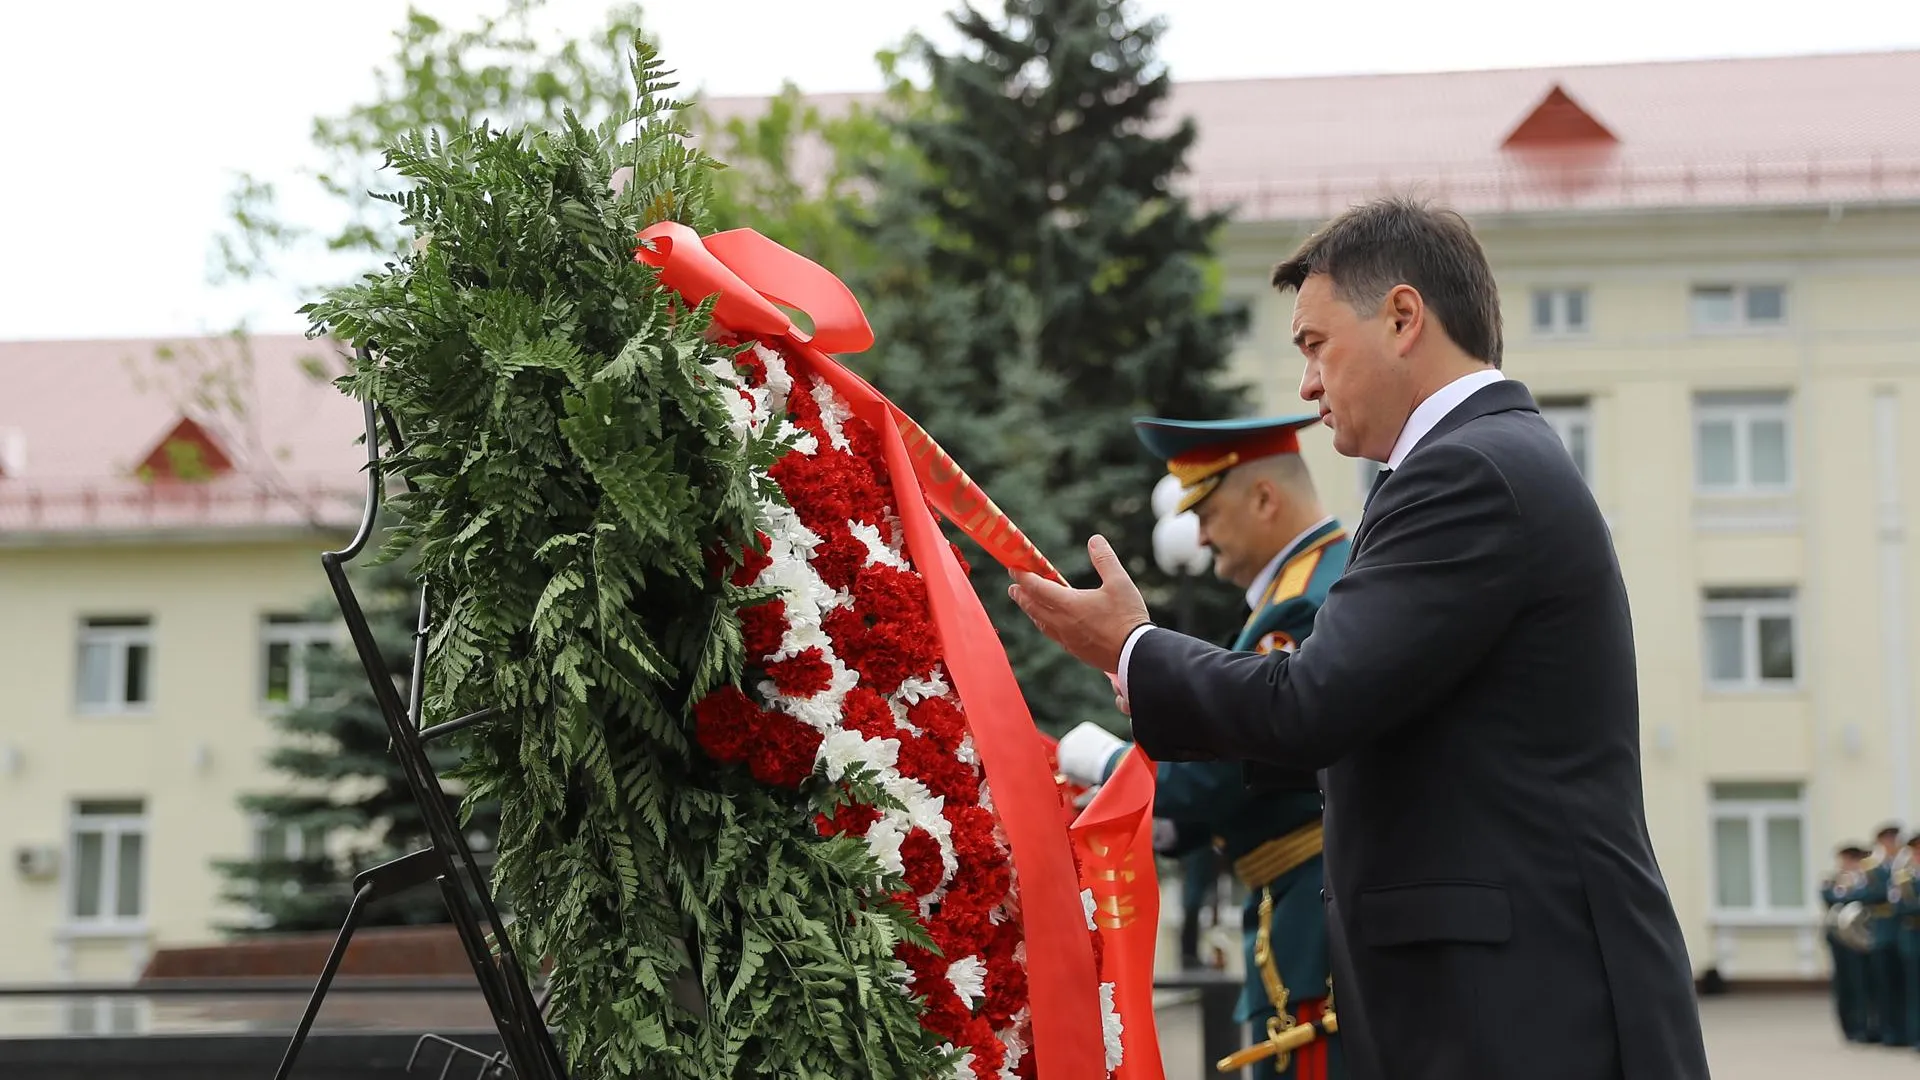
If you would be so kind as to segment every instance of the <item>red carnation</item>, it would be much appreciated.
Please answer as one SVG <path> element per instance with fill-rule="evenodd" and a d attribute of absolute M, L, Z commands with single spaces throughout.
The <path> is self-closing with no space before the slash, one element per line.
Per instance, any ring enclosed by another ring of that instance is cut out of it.
<path fill-rule="evenodd" d="M 978 778 L 970 768 L 925 737 L 902 735 L 898 766 L 901 773 L 924 784 L 932 794 L 943 797 L 951 803 L 970 804 L 977 802 Z"/>
<path fill-rule="evenodd" d="M 851 515 L 854 504 L 848 484 L 845 455 L 827 450 L 822 436 L 822 449 L 812 456 L 790 452 L 769 468 L 769 473 L 780 487 L 789 505 L 807 527 L 818 533 L 842 526 Z"/>
<path fill-rule="evenodd" d="M 917 573 L 884 564 L 876 563 L 862 568 L 852 590 L 856 608 L 876 622 L 892 622 L 931 627 L 930 613 L 927 606 L 925 586 Z"/>
<path fill-rule="evenodd" d="M 742 610 L 741 615 L 745 654 L 749 662 L 757 662 L 777 652 L 787 628 L 786 606 L 784 600 L 774 600 Z"/>
<path fill-rule="evenodd" d="M 900 852 L 905 871 L 904 880 L 917 894 L 924 895 L 938 888 L 944 876 L 944 866 L 937 840 L 923 829 L 916 827 L 909 832 L 902 842 Z"/>
<path fill-rule="evenodd" d="M 792 390 L 788 396 L 787 402 L 789 418 L 796 426 L 815 434 L 824 449 L 828 444 L 828 436 L 822 423 L 819 405 L 811 393 L 812 378 L 795 370 Z"/>
<path fill-rule="evenodd" d="M 847 419 L 842 426 L 852 454 L 873 468 L 881 478 L 886 478 L 886 470 L 883 447 L 873 428 L 861 418 L 855 416 Z"/>
<path fill-rule="evenodd" d="M 909 721 L 937 745 L 949 753 L 956 751 L 967 731 L 966 722 L 963 713 L 948 697 L 924 699 L 908 708 Z"/>
<path fill-rule="evenodd" d="M 857 686 L 846 696 L 843 708 L 842 727 L 859 733 L 869 738 L 880 739 L 901 737 L 904 733 L 898 728 L 890 708 L 880 695 L 868 687 Z"/>
<path fill-rule="evenodd" d="M 974 1016 L 963 1028 L 962 1041 L 956 1044 L 969 1048 L 974 1056 L 971 1066 L 977 1080 L 999 1080 L 1005 1052 L 1004 1046 L 995 1034 L 990 1023 L 983 1016 Z"/>
<path fill-rule="evenodd" d="M 993 833 L 994 819 L 992 814 L 976 804 L 956 805 L 950 802 L 945 807 L 943 813 L 951 824 L 951 841 L 957 861 L 964 865 L 1002 861 Z"/>
<path fill-rule="evenodd" d="M 978 893 L 956 887 L 949 890 L 942 902 L 939 915 L 930 929 L 930 934 L 945 956 L 960 956 L 978 954 L 990 939 L 994 928 L 988 917 L 991 904 L 984 901 Z"/>
<path fill-rule="evenodd" d="M 736 368 L 743 376 L 748 385 L 756 388 L 765 384 L 768 377 L 765 363 L 754 349 L 748 349 L 736 355 L 733 362 Z"/>
<path fill-rule="evenodd" d="M 790 658 L 768 664 L 766 670 L 779 693 L 785 696 L 805 699 L 823 691 L 831 685 L 832 670 L 819 647 L 811 647 Z"/>
<path fill-rule="evenodd" d="M 848 802 L 837 806 L 831 818 L 824 815 L 816 815 L 822 835 L 843 834 L 865 836 L 873 823 L 879 820 L 881 812 L 873 806 L 855 802 Z"/>
<path fill-rule="evenodd" d="M 809 563 L 831 589 L 852 590 L 862 566 L 868 558 L 868 549 L 851 531 L 843 520 L 837 526 L 828 528 L 822 534 L 823 542 L 815 548 Z"/>
<path fill-rule="evenodd" d="M 796 789 L 814 770 L 817 751 L 824 737 L 816 729 L 778 713 L 768 713 L 759 728 L 759 740 L 750 753 L 750 766 L 753 776 L 762 783 Z"/>
<path fill-rule="evenodd" d="M 763 712 L 736 687 L 730 685 L 719 688 L 702 699 L 694 707 L 696 740 L 712 759 L 725 764 L 744 762 L 757 737 Z"/>
<path fill-rule="evenodd" d="M 963 575 L 970 575 L 971 571 L 970 564 L 963 554 L 961 548 L 955 543 L 949 541 L 949 547 Z"/>
<path fill-rule="evenodd" d="M 836 637 L 835 642 L 844 663 L 859 673 L 862 682 L 883 694 L 891 694 L 908 678 L 930 672 L 938 658 L 938 642 L 928 626 L 910 632 L 899 623 L 879 623 L 845 639 Z"/>

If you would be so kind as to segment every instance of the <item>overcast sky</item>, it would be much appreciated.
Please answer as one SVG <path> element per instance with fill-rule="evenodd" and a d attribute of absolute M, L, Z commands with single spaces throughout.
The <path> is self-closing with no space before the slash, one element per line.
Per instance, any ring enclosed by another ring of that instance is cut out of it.
<path fill-rule="evenodd" d="M 407 7 L 403 0 L 336 0 L 324 5 L 225 0 L 156 4 L 148 0 L 0 0 L 0 105 L 9 152 L 0 158 L 0 340 L 184 334 L 230 327 L 242 316 L 257 330 L 300 331 L 295 295 L 209 286 L 207 253 L 233 173 L 242 169 L 292 185 L 312 157 L 306 140 L 313 116 L 334 114 L 367 97 Z M 1568 6 L 1525 0 L 1458 0 L 1286 3 L 1271 0 L 1150 0 L 1138 10 L 1171 16 L 1161 52 L 1177 80 L 1527 66 L 1920 47 L 1920 0 L 1835 0 L 1819 4 L 1712 0 L 1614 0 Z M 686 85 L 715 94 L 769 93 L 787 78 L 813 91 L 874 89 L 879 82 L 872 55 L 917 27 L 941 40 L 947 0 L 675 0 L 648 6 L 646 22 Z M 547 16 L 556 33 L 582 33 L 600 23 L 605 2 L 550 0 Z M 420 0 L 419 7 L 448 23 L 464 23 L 499 0 Z"/>

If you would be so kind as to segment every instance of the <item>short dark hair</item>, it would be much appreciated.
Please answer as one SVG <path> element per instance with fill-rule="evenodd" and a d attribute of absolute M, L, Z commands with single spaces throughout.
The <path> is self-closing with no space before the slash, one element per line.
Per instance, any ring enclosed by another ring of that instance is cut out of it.
<path fill-rule="evenodd" d="M 1502 358 L 1502 327 L 1497 288 L 1484 252 L 1465 219 L 1454 211 L 1429 209 L 1424 203 L 1401 197 L 1387 197 L 1349 209 L 1310 236 L 1293 255 L 1274 269 L 1271 282 L 1278 290 L 1297 289 L 1314 273 L 1327 274 L 1339 299 L 1362 311 L 1375 307 L 1396 285 L 1405 284 L 1417 290 L 1449 338 L 1468 355 L 1499 368 Z"/>

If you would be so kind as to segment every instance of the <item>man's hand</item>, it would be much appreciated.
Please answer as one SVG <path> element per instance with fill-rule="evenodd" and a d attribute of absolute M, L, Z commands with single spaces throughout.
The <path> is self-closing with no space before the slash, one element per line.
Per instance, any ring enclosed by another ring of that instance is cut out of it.
<path fill-rule="evenodd" d="M 1078 590 L 1052 582 L 1026 571 L 1013 573 L 1014 583 L 1009 589 L 1010 596 L 1044 634 L 1082 662 L 1106 673 L 1116 673 L 1122 648 L 1130 631 L 1150 620 L 1144 601 L 1104 538 L 1096 535 L 1087 544 L 1092 563 L 1102 582 L 1098 589 Z"/>

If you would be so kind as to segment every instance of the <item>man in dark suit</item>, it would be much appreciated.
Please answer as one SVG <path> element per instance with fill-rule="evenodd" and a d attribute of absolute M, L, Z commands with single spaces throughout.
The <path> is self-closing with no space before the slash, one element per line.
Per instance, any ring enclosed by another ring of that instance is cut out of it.
<path fill-rule="evenodd" d="M 1078 658 L 1111 674 L 1140 746 L 1157 760 L 1242 759 L 1254 781 L 1269 769 L 1319 769 L 1324 793 L 1327 908 L 1340 1022 L 1353 1077 L 1383 1080 L 1616 1080 L 1694 1080 L 1708 1075 L 1687 953 L 1645 826 L 1639 757 L 1636 672 L 1627 595 L 1604 521 L 1579 473 L 1524 386 L 1502 377 L 1498 293 L 1479 243 L 1460 217 L 1389 198 L 1337 217 L 1274 272 L 1276 287 L 1298 289 L 1293 339 L 1307 359 L 1300 394 L 1319 405 L 1341 453 L 1385 462 L 1354 536 L 1348 567 L 1319 610 L 1312 635 L 1294 653 L 1235 654 L 1158 627 L 1102 537 L 1089 541 L 1101 587 L 1079 591 L 1018 574 L 1011 594 L 1041 629 Z"/>

